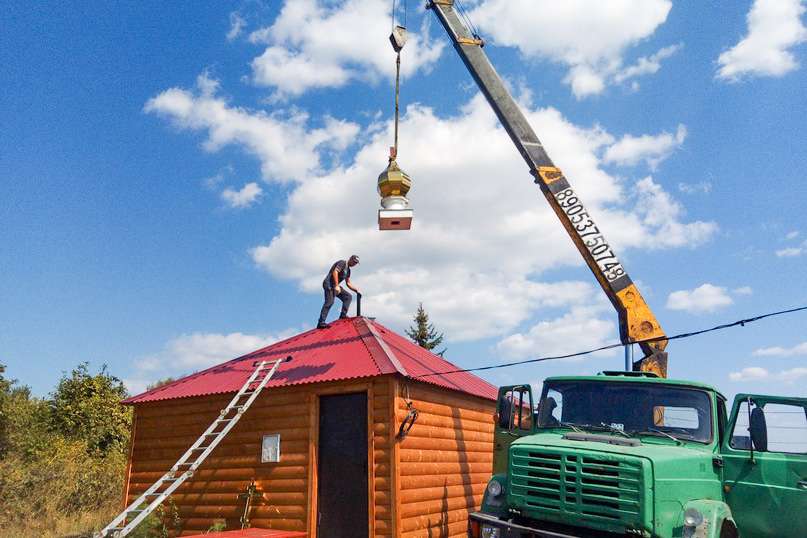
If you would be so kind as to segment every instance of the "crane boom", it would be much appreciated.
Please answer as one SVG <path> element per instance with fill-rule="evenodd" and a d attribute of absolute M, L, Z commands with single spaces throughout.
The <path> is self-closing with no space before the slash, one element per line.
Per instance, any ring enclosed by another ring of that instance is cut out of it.
<path fill-rule="evenodd" d="M 523 158 L 544 195 L 617 312 L 621 342 L 626 345 L 638 342 L 644 354 L 643 358 L 633 363 L 633 370 L 651 371 L 665 378 L 667 373 L 666 338 L 661 326 L 597 225 L 559 168 L 555 166 L 518 105 L 502 81 L 483 49 L 483 41 L 469 31 L 454 8 L 454 0 L 429 0 L 428 7 L 433 10 L 452 41 L 453 45 Z M 651 343 L 643 340 L 658 339 Z"/>

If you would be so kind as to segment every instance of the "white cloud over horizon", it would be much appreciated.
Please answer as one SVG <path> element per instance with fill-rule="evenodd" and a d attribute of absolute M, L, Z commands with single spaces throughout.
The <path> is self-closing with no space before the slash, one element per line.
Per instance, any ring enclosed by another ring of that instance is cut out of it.
<path fill-rule="evenodd" d="M 263 53 L 252 61 L 252 79 L 255 84 L 275 89 L 274 98 L 278 100 L 298 96 L 312 89 L 341 87 L 353 80 L 375 83 L 385 78 L 392 79 L 395 71 L 395 54 L 388 42 L 390 14 L 390 3 L 383 0 L 345 0 L 337 2 L 325 0 L 286 0 L 274 24 L 252 32 L 249 38 L 252 43 L 268 45 Z M 408 41 L 402 52 L 402 77 L 408 77 L 422 70 L 428 70 L 441 55 L 444 45 L 443 41 L 432 41 L 429 35 L 429 23 L 425 21 L 423 27 L 417 32 L 410 31 Z"/>
<path fill-rule="evenodd" d="M 545 59 L 568 66 L 568 72 L 564 80 L 578 99 L 602 93 L 608 84 L 620 83 L 639 76 L 652 74 L 658 71 L 662 60 L 679 51 L 680 45 L 668 46 L 628 67 L 624 67 L 624 56 L 627 50 L 649 37 L 665 22 L 672 7 L 671 0 L 610 0 L 606 2 L 595 0 L 568 0 L 564 2 L 549 0 L 483 0 L 470 13 L 470 17 L 498 45 L 516 47 L 525 57 Z"/>
<path fill-rule="evenodd" d="M 719 67 L 716 76 L 720 80 L 735 82 L 748 77 L 779 77 L 797 69 L 799 65 L 791 48 L 807 40 L 807 30 L 801 20 L 806 8 L 802 0 L 755 0 L 747 16 L 748 33 L 741 41 L 721 54 L 717 61 Z"/>
<path fill-rule="evenodd" d="M 807 356 L 807 341 L 788 347 L 775 346 L 756 349 L 753 353 L 753 355 L 758 356 L 781 357 Z"/>
<path fill-rule="evenodd" d="M 572 306 L 570 310 L 561 316 L 553 319 L 540 321 L 524 332 L 518 332 L 504 338 L 496 346 L 497 351 L 507 358 L 520 359 L 542 356 L 556 356 L 599 347 L 614 342 L 618 329 L 610 306 L 599 300 L 601 292 L 595 289 L 597 296 L 587 297 L 588 302 L 597 306 Z M 614 350 L 596 352 L 593 356 L 612 356 L 617 352 Z M 583 360 L 574 358 L 568 360 Z"/>
<path fill-rule="evenodd" d="M 240 190 L 236 190 L 229 188 L 225 188 L 220 195 L 221 198 L 229 208 L 236 209 L 243 209 L 249 207 L 258 201 L 263 193 L 262 189 L 256 182 L 251 182 L 244 185 Z"/>
<path fill-rule="evenodd" d="M 134 359 L 134 374 L 123 380 L 131 394 L 143 392 L 150 383 L 169 376 L 174 377 L 187 375 L 233 359 L 294 335 L 297 331 L 293 329 L 288 329 L 274 334 L 245 334 L 240 332 L 228 333 L 204 333 L 198 332 L 183 334 L 168 341 L 160 352 Z"/>
<path fill-rule="evenodd" d="M 647 163 L 651 170 L 656 170 L 661 162 L 670 156 L 674 151 L 682 146 L 687 136 L 687 129 L 683 124 L 679 124 L 675 133 L 664 132 L 658 135 L 647 135 L 635 136 L 627 134 L 607 149 L 604 155 L 604 162 L 624 166 L 633 166 L 643 161 Z"/>
<path fill-rule="evenodd" d="M 695 314 L 707 313 L 711 313 L 729 306 L 735 303 L 727 288 L 707 283 L 704 284 L 691 290 L 679 290 L 670 293 L 667 300 L 666 307 L 669 309 L 683 311 Z M 751 288 L 746 286 L 734 292 L 740 295 L 749 295 L 751 292 Z"/>
<path fill-rule="evenodd" d="M 765 368 L 756 366 L 744 368 L 738 371 L 730 372 L 728 376 L 729 380 L 735 382 L 748 382 L 768 380 L 781 381 L 787 384 L 792 384 L 803 377 L 807 377 L 807 367 L 797 367 L 777 372 L 773 372 Z"/>
<path fill-rule="evenodd" d="M 323 150 L 341 151 L 351 144 L 359 133 L 359 126 L 354 123 L 325 116 L 322 127 L 310 128 L 308 114 L 298 109 L 271 114 L 232 106 L 225 99 L 217 94 L 219 83 L 204 73 L 198 77 L 196 92 L 179 88 L 171 88 L 148 100 L 144 107 L 145 112 L 155 114 L 168 120 L 178 128 L 206 132 L 208 137 L 203 146 L 206 151 L 215 152 L 228 145 L 238 145 L 260 160 L 264 180 L 293 181 L 322 169 Z"/>

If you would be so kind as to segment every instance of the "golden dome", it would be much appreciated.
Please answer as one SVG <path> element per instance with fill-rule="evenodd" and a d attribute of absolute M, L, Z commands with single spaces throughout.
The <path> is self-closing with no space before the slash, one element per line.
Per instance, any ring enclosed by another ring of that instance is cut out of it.
<path fill-rule="evenodd" d="M 378 177 L 378 191 L 381 197 L 385 198 L 389 196 L 401 196 L 405 197 L 411 187 L 411 179 L 404 171 L 400 169 L 395 160 L 391 159 L 388 166 Z"/>

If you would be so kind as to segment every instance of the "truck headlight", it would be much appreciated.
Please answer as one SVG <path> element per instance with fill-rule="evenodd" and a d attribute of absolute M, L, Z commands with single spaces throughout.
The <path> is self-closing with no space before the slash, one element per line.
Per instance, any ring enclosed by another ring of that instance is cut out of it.
<path fill-rule="evenodd" d="M 684 525 L 687 527 L 698 527 L 704 521 L 704 517 L 702 513 L 698 510 L 694 508 L 688 508 L 684 514 Z"/>
<path fill-rule="evenodd" d="M 483 524 L 481 530 L 481 538 L 500 538 L 501 534 L 500 529 L 487 525 Z"/>
<path fill-rule="evenodd" d="M 492 480 L 488 483 L 487 490 L 488 494 L 492 497 L 497 497 L 501 495 L 503 491 L 502 485 L 496 480 Z"/>

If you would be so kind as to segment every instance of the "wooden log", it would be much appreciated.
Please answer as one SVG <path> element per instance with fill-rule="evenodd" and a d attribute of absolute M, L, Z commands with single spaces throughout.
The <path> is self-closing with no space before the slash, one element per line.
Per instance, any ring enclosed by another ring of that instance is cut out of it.
<path fill-rule="evenodd" d="M 404 532 L 400 538 L 423 538 L 433 536 L 443 538 L 466 538 L 467 534 L 467 516 L 466 520 L 462 520 L 446 524 L 441 523 L 439 519 L 435 519 L 433 523 L 423 528 L 412 531 Z"/>
<path fill-rule="evenodd" d="M 455 451 L 418 449 L 412 449 L 400 448 L 400 460 L 403 468 L 405 463 L 451 463 L 455 462 L 464 463 L 492 463 L 492 452 L 484 452 L 458 453 Z"/>
<path fill-rule="evenodd" d="M 413 402 L 427 402 L 446 405 L 454 408 L 470 410 L 482 412 L 488 412 L 495 407 L 496 403 L 492 401 L 471 396 L 470 395 L 451 392 L 439 389 L 429 388 L 425 390 L 410 390 L 410 396 Z M 402 403 L 405 409 L 405 400 Z"/>
<path fill-rule="evenodd" d="M 418 402 L 413 404 L 416 409 L 422 414 L 428 414 L 451 419 L 457 421 L 470 421 L 484 424 L 493 422 L 493 412 L 483 412 L 472 410 L 451 407 L 446 405 L 427 402 Z M 400 419 L 404 417 L 406 409 L 405 406 L 398 410 Z"/>
<path fill-rule="evenodd" d="M 418 450 L 438 450 L 453 451 L 457 453 L 459 459 L 462 459 L 461 454 L 482 453 L 493 453 L 493 441 L 469 441 L 457 439 L 434 438 L 411 436 L 407 436 L 401 443 L 401 449 Z"/>
<path fill-rule="evenodd" d="M 401 493 L 401 500 L 404 505 L 415 503 L 427 503 L 431 501 L 438 501 L 448 499 L 455 499 L 459 498 L 464 500 L 471 499 L 482 494 L 486 488 L 486 484 L 471 484 L 426 488 L 403 490 Z"/>
<path fill-rule="evenodd" d="M 414 513 L 410 515 L 406 515 L 402 516 L 402 529 L 403 533 L 410 531 L 426 529 L 435 525 L 456 523 L 461 522 L 467 524 L 467 520 L 469 509 L 464 507 L 442 507 L 438 504 L 436 507 L 430 506 L 419 514 Z"/>
<path fill-rule="evenodd" d="M 202 467 L 195 472 L 191 481 L 199 480 L 203 481 L 234 480 L 249 480 L 263 478 L 285 479 L 290 478 L 302 478 L 307 476 L 307 466 L 299 465 L 288 465 L 271 468 L 271 470 L 250 468 L 226 469 L 206 469 Z M 149 486 L 165 473 L 144 472 L 132 475 L 132 485 L 145 483 Z"/>
<path fill-rule="evenodd" d="M 162 430 L 151 430 L 147 436 L 141 429 L 141 436 L 135 441 L 140 444 L 135 447 L 135 451 L 141 450 L 145 447 L 155 445 L 163 447 L 187 447 L 201 435 L 206 430 L 210 423 L 204 423 L 191 428 L 183 429 L 177 428 L 175 433 L 169 424 Z M 248 428 L 239 423 L 225 436 L 225 441 L 231 443 L 235 440 L 254 439 L 259 439 L 265 434 L 281 434 L 281 440 L 307 440 L 309 431 L 305 428 L 295 427 L 283 429 L 279 428 L 271 429 L 262 427 L 257 423 L 252 424 L 259 426 L 254 428 Z M 221 431 L 220 427 L 213 431 Z"/>
<path fill-rule="evenodd" d="M 455 430 L 457 426 L 457 418 L 423 412 L 419 414 L 416 425 L 421 426 L 430 426 L 451 431 Z M 465 418 L 461 422 L 464 432 L 478 432 L 488 434 L 492 436 L 494 431 L 494 424 L 492 420 L 482 422 Z"/>
<path fill-rule="evenodd" d="M 416 476 L 433 475 L 442 476 L 450 474 L 468 474 L 487 473 L 489 476 L 492 472 L 492 460 L 489 462 L 459 462 L 455 460 L 447 462 L 422 462 L 415 465 L 401 465 L 400 470 L 401 476 Z"/>
<path fill-rule="evenodd" d="M 476 484 L 486 485 L 491 477 L 490 473 L 455 473 L 457 474 L 414 476 L 401 476 L 401 491 L 414 489 L 433 488 L 447 486 L 454 486 Z"/>

